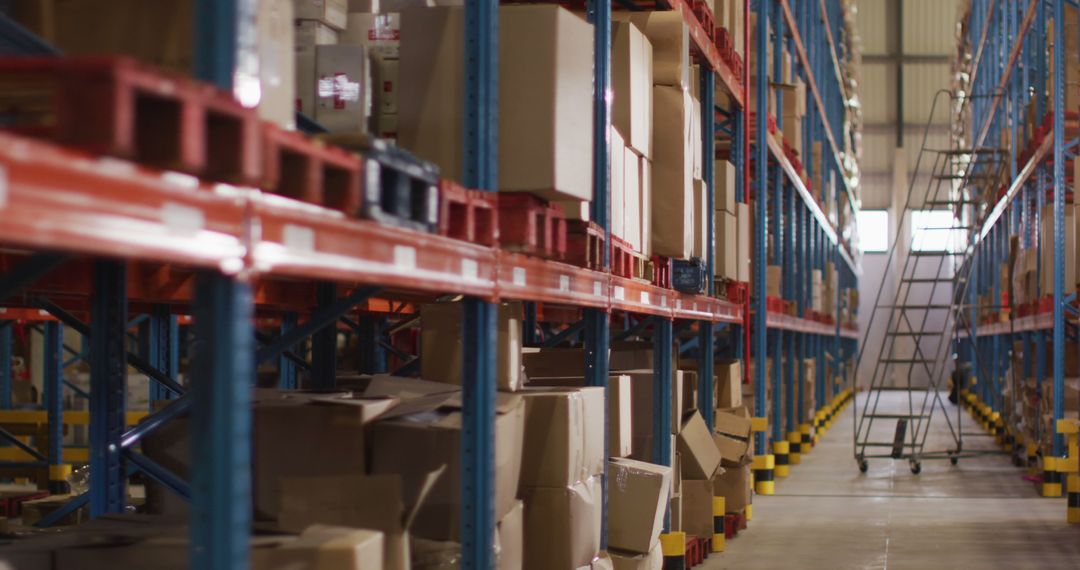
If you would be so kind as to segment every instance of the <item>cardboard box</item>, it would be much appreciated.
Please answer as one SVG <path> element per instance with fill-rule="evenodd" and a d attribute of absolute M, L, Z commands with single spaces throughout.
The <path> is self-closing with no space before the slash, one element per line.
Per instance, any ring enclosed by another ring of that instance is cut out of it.
<path fill-rule="evenodd" d="M 602 491 L 599 477 L 591 477 L 568 487 L 522 487 L 521 495 L 525 505 L 525 545 L 524 570 L 573 569 L 589 565 L 599 549 L 602 506 Z"/>
<path fill-rule="evenodd" d="M 736 211 L 738 240 L 736 261 L 738 272 L 738 276 L 737 280 L 744 283 L 750 283 L 751 267 L 751 232 L 752 218 L 749 204 L 743 203 L 736 203 Z"/>
<path fill-rule="evenodd" d="M 317 20 L 326 25 L 339 30 L 346 29 L 346 16 L 348 9 L 347 0 L 294 0 L 294 15 L 295 19 L 312 20 Z"/>
<path fill-rule="evenodd" d="M 654 366 L 651 343 L 638 343 L 628 346 L 615 346 L 611 351 L 609 355 L 609 368 L 612 370 L 634 370 L 639 371 L 648 370 L 652 370 Z"/>
<path fill-rule="evenodd" d="M 547 348 L 539 349 L 532 347 L 524 347 L 522 354 L 522 360 L 525 373 L 529 379 L 535 378 L 584 377 L 584 350 L 579 348 Z M 615 371 L 614 367 L 609 367 L 610 370 Z"/>
<path fill-rule="evenodd" d="M 682 482 L 682 523 L 683 531 L 687 534 L 702 537 L 711 537 L 713 533 L 713 519 L 712 508 L 713 488 L 711 479 L 699 480 L 685 478 Z"/>
<path fill-rule="evenodd" d="M 1041 267 L 1040 278 L 1040 295 L 1052 295 L 1054 290 L 1054 230 L 1053 205 L 1043 207 L 1040 220 L 1040 233 L 1042 241 L 1042 246 L 1040 250 Z M 1077 223 L 1078 217 L 1074 215 L 1075 205 L 1067 204 L 1065 208 L 1064 243 L 1065 268 L 1064 273 L 1064 290 L 1066 294 L 1075 290 L 1077 282 Z"/>
<path fill-rule="evenodd" d="M 316 81 L 315 120 L 332 132 L 366 132 L 371 110 L 371 78 L 367 54 L 363 46 L 329 45 L 316 46 Z"/>
<path fill-rule="evenodd" d="M 654 147 L 651 167 L 652 177 L 652 248 L 654 253 L 678 259 L 685 259 L 689 257 L 693 248 L 693 234 L 694 216 L 692 115 L 694 103 L 686 91 L 671 86 L 654 86 Z"/>
<path fill-rule="evenodd" d="M 723 434 L 718 433 L 713 436 L 715 446 L 722 458 L 722 463 L 725 467 L 742 465 L 747 461 L 749 449 L 749 445 L 748 441 L 739 439 Z"/>
<path fill-rule="evenodd" d="M 632 388 L 630 376 L 617 374 L 609 376 L 608 389 L 608 457 L 628 457 L 632 452 Z M 530 378 L 528 383 L 529 387 L 547 386 L 552 387 L 558 386 L 565 387 L 585 387 L 585 378 L 578 377 Z"/>
<path fill-rule="evenodd" d="M 584 19 L 561 7 L 550 5 L 501 6 L 499 14 L 499 184 L 499 190 L 531 192 L 547 199 L 592 200 L 593 137 L 591 129 L 581 128 L 593 123 L 592 78 L 593 29 Z M 461 181 L 462 173 L 464 86 L 464 10 L 460 8 L 427 8 L 402 12 L 402 36 L 412 39 L 402 45 L 400 54 L 399 139 L 401 146 L 438 165 L 444 178 Z"/>
<path fill-rule="evenodd" d="M 652 156 L 652 70 L 653 60 L 652 45 L 638 27 L 626 22 L 615 21 L 612 30 L 612 89 L 614 97 L 611 109 L 612 124 L 626 136 L 625 144 L 642 156 L 648 158 Z"/>
<path fill-rule="evenodd" d="M 740 360 L 722 360 L 715 363 L 717 395 L 717 406 L 721 408 L 731 408 L 742 404 L 742 368 Z"/>
<path fill-rule="evenodd" d="M 632 425 L 633 441 L 631 458 L 645 461 L 652 461 L 653 423 L 653 401 L 654 377 L 653 370 L 649 370 L 630 370 L 622 372 L 629 377 L 632 390 L 631 402 L 632 408 Z M 681 427 L 682 419 L 679 411 L 683 406 L 683 371 L 673 371 L 672 388 L 671 434 L 677 433 Z"/>
<path fill-rule="evenodd" d="M 623 159 L 624 174 L 623 178 L 624 206 L 624 227 L 625 239 L 635 251 L 642 252 L 642 235 L 641 196 L 640 159 L 633 149 L 626 147 Z M 612 152 L 615 153 L 614 146 Z"/>
<path fill-rule="evenodd" d="M 716 210 L 714 214 L 715 230 L 714 270 L 717 277 L 732 280 L 738 280 L 738 261 L 737 257 L 738 245 L 737 241 L 738 233 L 737 220 L 735 215 L 722 210 Z"/>
<path fill-rule="evenodd" d="M 657 544 L 671 490 L 671 468 L 629 459 L 611 459 L 608 464 L 608 544 L 611 548 L 638 553 L 648 553 Z"/>
<path fill-rule="evenodd" d="M 496 528 L 498 544 L 496 570 L 521 570 L 524 563 L 524 503 L 518 500 L 510 511 L 498 523 Z"/>
<path fill-rule="evenodd" d="M 521 393 L 526 403 L 523 457 L 520 480 L 521 486 L 548 487 L 562 487 L 583 481 L 604 471 L 604 418 L 605 412 L 604 389 L 597 387 L 578 388 L 528 388 Z"/>
<path fill-rule="evenodd" d="M 421 377 L 427 380 L 460 385 L 463 364 L 461 358 L 461 330 L 463 315 L 463 305 L 459 302 L 447 303 L 431 303 L 421 306 Z M 497 341 L 496 346 L 496 379 L 498 390 L 515 391 L 523 387 L 522 364 L 522 342 L 521 335 L 523 316 L 523 305 L 519 303 L 503 303 L 498 306 L 496 318 Z"/>
<path fill-rule="evenodd" d="M 721 453 L 717 448 L 712 439 L 707 426 L 699 413 L 695 411 L 683 423 L 682 428 L 677 437 L 677 447 L 682 460 L 683 477 L 690 479 L 710 479 L 721 462 Z"/>
<path fill-rule="evenodd" d="M 260 3 L 256 18 L 258 31 L 260 97 L 258 108 L 260 118 L 274 123 L 288 130 L 295 128 L 295 108 L 296 92 L 294 58 L 293 16 L 291 3 L 285 0 L 273 0 Z"/>
<path fill-rule="evenodd" d="M 750 412 L 748 406 L 739 406 L 730 408 L 719 408 L 715 411 L 714 418 L 714 432 L 728 435 L 740 439 L 749 439 L 751 436 L 752 424 Z"/>
<path fill-rule="evenodd" d="M 591 563 L 590 562 L 589 570 L 614 570 L 613 563 L 609 555 L 606 551 L 600 551 Z"/>
<path fill-rule="evenodd" d="M 610 132 L 611 150 L 609 168 L 609 176 L 610 188 L 609 197 L 610 229 L 611 235 L 625 240 L 626 232 L 625 224 L 626 220 L 625 211 L 625 171 L 624 162 L 626 150 L 623 137 L 613 126 Z"/>
<path fill-rule="evenodd" d="M 608 553 L 613 565 L 614 570 L 662 570 L 663 566 L 663 556 L 659 541 L 647 554 L 643 554 L 625 553 L 614 550 L 609 550 Z"/>
<path fill-rule="evenodd" d="M 692 248 L 692 257 L 704 259 L 708 256 L 708 236 L 706 230 L 708 223 L 708 215 L 707 192 L 705 184 L 702 180 L 695 179 L 693 182 L 694 200 L 693 207 L 693 232 L 694 236 Z"/>
<path fill-rule="evenodd" d="M 408 570 L 410 566 L 409 545 L 409 529 L 418 509 L 422 508 L 427 494 L 443 474 L 444 467 L 422 477 L 417 495 L 413 502 L 407 504 L 404 493 L 402 477 L 395 475 L 333 475 L 313 477 L 286 478 L 282 480 L 280 490 L 281 513 L 277 523 L 286 531 L 298 532 L 316 524 L 333 525 L 378 530 L 384 534 L 384 567 L 389 570 Z"/>
<path fill-rule="evenodd" d="M 631 22 L 643 31 L 652 47 L 652 80 L 654 85 L 665 85 L 688 91 L 690 87 L 690 46 L 689 29 L 681 13 L 676 11 L 666 12 L 625 12 L 619 11 L 612 14 L 614 20 Z"/>
<path fill-rule="evenodd" d="M 315 117 L 316 96 L 317 88 L 316 61 L 316 50 L 319 45 L 336 45 L 339 41 L 339 32 L 332 28 L 316 20 L 296 20 L 294 28 L 294 62 L 296 109 L 311 118 Z"/>
<path fill-rule="evenodd" d="M 640 167 L 639 176 L 641 186 L 640 189 L 640 204 L 641 226 L 642 237 L 641 238 L 641 253 L 647 256 L 652 256 L 652 243 L 653 239 L 652 228 L 652 222 L 653 218 L 652 209 L 652 168 L 650 159 L 642 157 L 639 162 Z"/>
<path fill-rule="evenodd" d="M 739 466 L 726 467 L 712 479 L 714 496 L 723 496 L 725 500 L 725 508 L 727 512 L 737 512 L 746 508 L 751 503 L 751 489 L 753 482 L 751 466 L 748 464 Z"/>
<path fill-rule="evenodd" d="M 768 265 L 766 273 L 766 286 L 767 296 L 782 298 L 781 287 L 782 268 L 777 265 Z"/>
<path fill-rule="evenodd" d="M 735 182 L 735 166 L 727 160 L 723 159 L 718 159 L 714 161 L 714 209 L 724 211 L 734 216 L 736 213 L 736 198 L 737 188 Z"/>
<path fill-rule="evenodd" d="M 562 207 L 565 215 L 568 220 L 591 221 L 591 202 L 579 200 L 554 200 L 552 203 Z"/>
<path fill-rule="evenodd" d="M 443 465 L 447 466 L 446 474 L 429 490 L 426 503 L 415 515 L 414 530 L 418 536 L 436 540 L 457 540 L 460 523 L 461 499 L 461 443 L 462 415 L 460 396 L 435 411 L 377 423 L 372 428 L 371 472 L 375 474 L 401 474 L 407 504 L 412 504 L 423 488 L 426 475 Z M 522 465 L 522 451 L 525 427 L 525 404 L 518 395 L 502 393 L 497 395 L 495 426 L 495 493 L 494 502 L 496 518 L 502 518 L 514 507 Z"/>
<path fill-rule="evenodd" d="M 347 25 L 340 37 L 340 42 L 344 44 L 365 46 L 370 54 L 388 59 L 398 59 L 400 51 L 401 25 L 400 13 L 349 13 L 347 17 Z"/>

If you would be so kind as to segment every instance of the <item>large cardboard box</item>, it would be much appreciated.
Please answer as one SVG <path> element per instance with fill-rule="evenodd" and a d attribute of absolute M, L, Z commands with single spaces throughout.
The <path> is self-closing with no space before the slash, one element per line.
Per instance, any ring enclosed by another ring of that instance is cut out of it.
<path fill-rule="evenodd" d="M 719 408 L 715 411 L 714 418 L 714 432 L 719 433 L 726 434 L 733 437 L 746 440 L 751 437 L 752 424 L 750 411 L 747 406 L 740 405 L 740 406 L 729 408 Z"/>
<path fill-rule="evenodd" d="M 418 493 L 411 503 L 405 499 L 403 477 L 396 475 L 334 475 L 288 478 L 282 480 L 280 493 L 281 511 L 277 524 L 286 531 L 299 532 L 313 525 L 331 525 L 378 530 L 384 534 L 383 547 L 384 568 L 388 570 L 407 570 L 411 567 L 409 554 L 410 528 L 418 509 L 422 508 L 427 494 L 445 472 L 445 466 L 423 476 Z"/>
<path fill-rule="evenodd" d="M 296 19 L 317 20 L 335 29 L 342 30 L 346 28 L 346 15 L 348 11 L 348 2 L 344 0 L 294 0 L 294 15 Z"/>
<path fill-rule="evenodd" d="M 611 109 L 612 124 L 625 135 L 627 146 L 646 158 L 652 156 L 652 77 L 653 54 L 652 45 L 638 27 L 628 22 L 614 22 L 612 33 L 612 89 L 614 97 Z"/>
<path fill-rule="evenodd" d="M 402 478 L 406 501 L 410 506 L 422 490 L 426 475 L 442 465 L 447 465 L 446 474 L 430 489 L 426 502 L 415 516 L 414 531 L 418 536 L 438 540 L 457 540 L 460 523 L 461 501 L 461 457 L 462 419 L 460 396 L 435 411 L 377 423 L 372 428 L 371 472 L 377 474 L 399 474 Z M 522 451 L 525 427 L 525 404 L 516 394 L 499 393 L 496 404 L 494 461 L 495 465 L 495 517 L 502 518 L 513 508 L 517 495 L 519 477 L 522 469 Z"/>
<path fill-rule="evenodd" d="M 294 28 L 294 65 L 296 109 L 311 118 L 315 118 L 315 108 L 317 87 L 316 64 L 316 50 L 319 45 L 336 45 L 339 41 L 339 32 L 332 28 L 316 20 L 296 20 Z"/>
<path fill-rule="evenodd" d="M 718 159 L 714 161 L 714 208 L 717 210 L 722 210 L 734 216 L 736 213 L 736 198 L 737 188 L 735 182 L 735 167 L 732 163 L 725 159 Z"/>
<path fill-rule="evenodd" d="M 316 47 L 316 71 L 315 120 L 331 132 L 366 132 L 371 111 L 371 77 L 367 54 L 363 46 L 347 45 L 321 45 Z"/>
<path fill-rule="evenodd" d="M 677 437 L 677 448 L 682 460 L 683 477 L 690 479 L 710 479 L 721 462 L 721 453 L 715 444 L 703 419 L 699 413 L 695 411 L 683 423 L 682 428 Z"/>
<path fill-rule="evenodd" d="M 693 152 L 694 145 L 692 131 L 693 102 L 688 92 L 675 87 L 658 85 L 654 87 L 654 147 L 651 167 L 652 173 L 652 248 L 654 253 L 678 259 L 685 259 L 689 257 L 693 248 L 694 227 Z"/>
<path fill-rule="evenodd" d="M 708 235 L 706 229 L 708 225 L 708 215 L 707 192 L 704 181 L 696 179 L 693 182 L 694 197 L 693 210 L 693 232 L 694 236 L 691 256 L 705 260 L 708 254 Z"/>
<path fill-rule="evenodd" d="M 609 377 L 607 398 L 608 408 L 608 457 L 628 457 L 632 452 L 632 389 L 630 376 L 623 374 L 614 374 Z M 542 386 L 555 387 L 585 387 L 585 378 L 578 377 L 529 378 L 528 387 L 538 387 Z"/>
<path fill-rule="evenodd" d="M 498 550 L 497 555 L 496 570 L 521 570 L 524 563 L 524 503 L 520 500 L 515 502 L 514 507 L 498 522 L 497 527 Z"/>
<path fill-rule="evenodd" d="M 711 479 L 698 480 L 694 479 L 683 479 L 682 484 L 682 522 L 683 532 L 689 535 L 704 537 L 711 537 L 713 533 L 713 516 L 712 509 L 713 487 Z"/>
<path fill-rule="evenodd" d="M 340 43 L 355 45 L 361 45 L 367 48 L 370 54 L 397 61 L 400 51 L 401 25 L 400 13 L 358 13 L 350 12 L 347 17 L 347 26 L 340 36 Z"/>
<path fill-rule="evenodd" d="M 645 34 L 652 47 L 652 57 L 653 63 L 652 80 L 654 85 L 666 85 L 685 90 L 690 89 L 690 47 L 689 28 L 679 11 L 659 12 L 615 12 L 612 17 L 617 20 L 628 21 L 639 27 Z"/>
<path fill-rule="evenodd" d="M 640 158 L 632 148 L 626 147 L 623 159 L 624 174 L 623 178 L 624 206 L 624 227 L 625 239 L 635 251 L 642 252 L 643 248 L 642 243 L 642 223 L 641 202 L 642 190 L 641 185 Z M 616 152 L 614 145 L 612 152 Z"/>
<path fill-rule="evenodd" d="M 648 554 L 642 554 L 626 553 L 611 549 L 608 553 L 612 561 L 614 570 L 662 570 L 663 566 L 663 556 L 660 544 L 658 541 Z"/>
<path fill-rule="evenodd" d="M 525 545 L 524 570 L 574 569 L 589 565 L 599 550 L 602 506 L 602 490 L 599 477 L 592 477 L 567 487 L 522 487 L 521 495 L 525 505 Z"/>
<path fill-rule="evenodd" d="M 499 13 L 499 166 L 499 190 L 531 192 L 548 199 L 592 200 L 593 130 L 581 126 L 593 124 L 592 69 L 593 29 L 584 19 L 561 7 L 550 5 L 501 6 Z M 402 11 L 402 36 L 411 39 L 402 44 L 400 53 L 399 144 L 438 165 L 444 178 L 461 181 L 463 164 L 464 52 L 464 9 L 455 7 L 415 9 Z"/>
<path fill-rule="evenodd" d="M 525 400 L 525 431 L 520 482 L 522 486 L 563 487 L 582 481 L 602 472 L 605 459 L 604 425 L 605 405 L 603 388 L 596 387 L 578 388 L 528 388 L 521 393 Z"/>
<path fill-rule="evenodd" d="M 648 553 L 657 542 L 662 528 L 663 519 L 670 496 L 671 484 L 671 468 L 650 463 L 628 459 L 611 459 L 608 465 L 608 545 L 613 548 L 636 553 Z"/>
<path fill-rule="evenodd" d="M 740 360 L 724 360 L 716 362 L 715 367 L 717 382 L 717 406 L 721 408 L 731 408 L 742 404 L 742 368 Z"/>
<path fill-rule="evenodd" d="M 738 260 L 737 256 L 738 248 L 737 240 L 738 236 L 737 220 L 734 214 L 721 210 L 715 210 L 714 218 L 715 222 L 714 269 L 717 277 L 730 280 L 738 280 Z"/>
<path fill-rule="evenodd" d="M 654 374 L 651 370 L 628 370 L 621 373 L 629 376 L 632 393 L 631 397 L 633 441 L 631 458 L 649 462 L 652 458 L 653 429 L 653 406 Z M 680 411 L 683 406 L 683 371 L 673 371 L 672 386 L 671 434 L 675 434 L 680 430 L 682 423 Z"/>
<path fill-rule="evenodd" d="M 778 297 L 778 298 L 782 297 L 781 279 L 782 277 L 782 268 L 777 265 L 769 265 L 766 269 L 766 292 L 767 296 Z"/>
<path fill-rule="evenodd" d="M 725 508 L 727 512 L 737 512 L 742 510 L 751 503 L 751 488 L 753 481 L 751 466 L 748 464 L 739 466 L 726 467 L 719 473 L 713 477 L 713 493 L 717 496 L 723 496 L 725 500 Z"/>
<path fill-rule="evenodd" d="M 652 203 L 652 169 L 651 160 L 643 157 L 639 161 L 640 168 L 639 172 L 640 188 L 640 193 L 641 239 L 641 253 L 647 256 L 652 256 L 652 244 L 653 240 L 652 225 L 653 216 Z"/>
<path fill-rule="evenodd" d="M 611 148 L 609 168 L 609 174 L 610 190 L 609 195 L 610 231 L 612 235 L 621 239 L 625 239 L 626 233 L 625 196 L 625 168 L 624 164 L 626 149 L 623 138 L 616 128 L 612 127 L 610 131 L 610 140 Z"/>
<path fill-rule="evenodd" d="M 295 128 L 295 76 L 293 11 L 290 3 L 283 0 L 273 0 L 260 3 L 256 18 L 258 30 L 260 99 L 258 107 L 260 118 L 270 121 L 287 129 Z"/>
<path fill-rule="evenodd" d="M 1041 262 L 1040 283 L 1040 290 L 1042 295 L 1053 295 L 1054 277 L 1054 222 L 1052 206 L 1045 206 L 1041 213 L 1040 223 L 1042 244 L 1040 258 Z M 1066 294 L 1075 290 L 1077 283 L 1077 256 L 1080 252 L 1077 248 L 1077 222 L 1080 218 L 1075 215 L 1075 205 L 1067 204 L 1065 208 L 1064 241 L 1064 254 L 1065 258 L 1064 273 L 1064 290 Z"/>
<path fill-rule="evenodd" d="M 738 240 L 736 261 L 738 272 L 738 281 L 746 283 L 750 283 L 751 263 L 751 233 L 752 218 L 749 204 L 745 203 L 736 203 L 736 211 Z"/>
<path fill-rule="evenodd" d="M 460 385 L 463 364 L 461 355 L 462 341 L 463 304 L 459 302 L 426 304 L 421 307 L 421 377 L 427 380 Z M 498 306 L 496 318 L 497 341 L 496 346 L 496 381 L 499 389 L 505 391 L 517 391 L 523 386 L 522 363 L 522 342 L 521 335 L 523 316 L 523 306 L 519 303 L 503 303 Z"/>

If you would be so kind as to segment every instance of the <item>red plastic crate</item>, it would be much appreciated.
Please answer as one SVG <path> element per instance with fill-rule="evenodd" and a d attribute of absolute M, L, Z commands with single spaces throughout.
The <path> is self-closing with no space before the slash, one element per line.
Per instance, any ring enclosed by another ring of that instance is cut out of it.
<path fill-rule="evenodd" d="M 264 123 L 262 131 L 264 174 L 261 186 L 267 192 L 338 210 L 352 217 L 357 216 L 362 202 L 362 163 L 357 155 L 335 146 L 311 139 L 298 132 L 284 130 L 270 123 Z"/>
<path fill-rule="evenodd" d="M 651 260 L 653 267 L 653 274 L 652 285 L 666 289 L 672 289 L 671 274 L 672 262 L 670 258 L 662 256 L 652 256 Z"/>
<path fill-rule="evenodd" d="M 467 189 L 450 181 L 441 179 L 439 189 L 439 210 L 438 233 L 444 236 L 488 246 L 494 246 L 498 240 L 498 221 L 497 198 L 494 193 Z"/>
<path fill-rule="evenodd" d="M 567 247 L 566 258 L 567 262 L 577 266 L 595 270 L 601 270 L 603 266 L 603 255 L 605 244 L 605 232 L 597 223 L 578 220 L 567 220 Z"/>
<path fill-rule="evenodd" d="M 110 56 L 34 56 L 0 58 L 0 79 L 6 87 L 0 90 L 0 104 L 14 119 L 12 130 L 34 135 L 46 135 L 63 144 L 74 146 L 96 154 L 115 156 L 159 168 L 181 171 L 211 180 L 250 185 L 256 185 L 261 177 L 259 121 L 256 111 L 238 103 L 229 92 L 185 76 L 157 69 L 128 57 Z M 35 94 L 34 100 L 26 96 L 27 92 Z M 47 101 L 48 105 L 43 111 L 41 101 Z"/>
<path fill-rule="evenodd" d="M 561 206 L 549 203 L 531 194 L 512 192 L 499 192 L 498 197 L 498 218 L 500 243 L 508 249 L 551 259 L 562 260 L 566 257 L 567 223 Z"/>

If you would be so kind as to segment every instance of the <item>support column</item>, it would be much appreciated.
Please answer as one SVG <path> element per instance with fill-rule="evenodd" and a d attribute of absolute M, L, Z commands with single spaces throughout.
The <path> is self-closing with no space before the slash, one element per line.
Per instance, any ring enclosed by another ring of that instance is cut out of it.
<path fill-rule="evenodd" d="M 126 498 L 126 480 L 119 441 L 125 428 L 126 362 L 127 303 L 126 294 L 126 265 L 123 261 L 99 260 L 94 263 L 91 320 L 90 424 L 90 508 L 92 517 L 123 512 Z"/>
<path fill-rule="evenodd" d="M 43 360 L 44 364 L 43 383 L 44 400 L 48 421 L 48 448 L 47 452 L 49 479 L 48 486 L 50 493 L 61 494 L 67 491 L 67 478 L 70 474 L 70 465 L 63 464 L 63 325 L 57 321 L 45 321 L 43 325 L 44 349 Z"/>
<path fill-rule="evenodd" d="M 193 400 L 191 423 L 192 485 L 190 567 L 216 570 L 247 569 L 251 517 L 251 414 L 250 391 L 254 381 L 253 301 L 249 285 L 215 272 L 205 271 L 198 274 L 193 308 L 195 333 L 199 341 L 193 352 L 190 396 Z"/>

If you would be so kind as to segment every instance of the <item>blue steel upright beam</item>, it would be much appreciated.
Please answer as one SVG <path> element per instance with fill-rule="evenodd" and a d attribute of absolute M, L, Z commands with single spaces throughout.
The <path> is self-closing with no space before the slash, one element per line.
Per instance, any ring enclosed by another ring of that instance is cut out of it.
<path fill-rule="evenodd" d="M 9 409 L 12 407 L 13 389 L 12 381 L 13 377 L 12 368 L 13 337 L 12 330 L 14 321 L 0 321 L 0 409 Z"/>
<path fill-rule="evenodd" d="M 754 290 L 753 356 L 755 364 L 754 393 L 754 417 L 766 417 L 767 409 L 766 392 L 766 360 L 768 352 L 766 310 L 766 247 L 768 236 L 767 189 L 768 169 L 768 150 L 765 142 L 768 135 L 766 121 L 759 118 L 755 123 L 756 131 L 754 140 L 756 145 L 754 182 L 756 182 L 754 197 L 755 201 L 753 268 L 755 285 Z M 761 54 L 767 53 L 769 0 L 757 0 L 757 45 L 751 47 Z M 767 109 L 767 63 L 765 57 L 757 57 L 755 109 Z M 767 434 L 761 432 L 755 443 L 757 455 L 764 455 L 768 448 Z M 750 54 L 744 54 L 748 60 Z"/>
<path fill-rule="evenodd" d="M 125 427 L 126 373 L 126 339 L 127 313 L 126 282 L 127 269 L 124 261 L 100 260 L 94 263 L 91 308 L 90 435 L 90 512 L 92 517 L 123 512 L 126 496 L 125 473 L 121 452 L 120 440 Z"/>
<path fill-rule="evenodd" d="M 711 296 L 715 293 L 715 260 L 714 253 L 717 246 L 715 236 L 715 174 L 714 169 L 715 147 L 715 79 L 713 70 L 707 64 L 701 67 L 701 83 L 700 87 L 702 116 L 702 177 L 705 188 L 707 216 L 705 229 L 706 233 L 706 243 L 705 262 L 707 270 L 707 294 Z M 714 408 L 713 404 L 714 382 L 715 323 L 710 320 L 699 321 L 698 372 L 698 408 L 711 432 L 714 422 Z"/>
<path fill-rule="evenodd" d="M 1053 411 L 1054 425 L 1064 417 L 1064 398 L 1060 397 L 1064 388 L 1064 356 L 1066 349 L 1064 311 L 1065 215 L 1065 164 L 1064 141 L 1065 69 L 1065 19 L 1064 0 L 1054 0 L 1054 45 L 1059 47 L 1054 52 L 1053 68 L 1055 80 L 1054 84 L 1053 131 L 1054 142 L 1053 153 L 1054 224 L 1053 237 L 1054 258 L 1053 293 L 1053 378 L 1054 394 Z M 1064 450 L 1064 441 L 1061 434 L 1053 433 L 1053 456 L 1062 457 Z"/>
<path fill-rule="evenodd" d="M 43 325 L 44 346 L 43 363 L 43 384 L 44 400 L 48 421 L 48 444 L 47 455 L 49 467 L 49 492 L 58 494 L 65 492 L 68 470 L 63 463 L 62 453 L 63 447 L 63 325 L 56 321 L 46 321 Z"/>
<path fill-rule="evenodd" d="M 215 272 L 205 271 L 197 274 L 194 307 L 195 336 L 199 342 L 193 353 L 190 395 L 193 399 L 191 428 L 192 490 L 190 568 L 243 569 L 248 568 L 248 543 L 250 539 L 251 508 L 251 424 L 250 391 L 254 381 L 253 301 L 249 285 Z"/>
<path fill-rule="evenodd" d="M 278 388 L 286 390 L 298 388 L 297 371 L 297 366 L 295 362 L 285 354 L 294 347 L 287 347 L 278 358 Z M 297 326 L 297 314 L 291 311 L 287 311 L 282 314 L 280 329 L 280 334 L 283 336 Z"/>
<path fill-rule="evenodd" d="M 653 411 L 651 460 L 653 464 L 671 466 L 671 461 L 672 403 L 672 349 L 674 340 L 672 320 L 656 316 L 654 320 L 653 337 L 653 367 L 654 371 L 652 401 Z M 665 532 L 671 528 L 670 511 L 665 512 L 664 523 Z"/>
<path fill-rule="evenodd" d="M 610 169 L 611 149 L 610 132 L 611 48 L 611 2 L 606 0 L 589 0 L 588 5 L 589 17 L 594 27 L 594 92 L 593 96 L 594 116 L 593 129 L 594 151 L 593 174 L 594 195 L 591 207 L 591 217 L 604 231 L 608 243 L 610 243 Z M 603 387 L 607 395 L 609 369 L 608 352 L 610 341 L 610 315 L 604 309 L 586 309 L 584 314 L 585 324 L 585 363 L 586 383 L 591 386 Z M 601 548 L 606 548 L 608 523 L 607 517 L 608 505 L 607 466 L 605 462 L 602 480 L 601 517 Z M 610 250 L 603 247 L 603 267 L 608 268 L 610 261 Z M 609 428 L 605 410 L 605 433 Z"/>
<path fill-rule="evenodd" d="M 493 538 L 495 529 L 494 496 L 494 434 L 496 382 L 495 327 L 495 306 L 483 300 L 470 297 L 465 299 L 463 310 L 462 364 L 463 408 L 461 494 L 461 535 L 462 567 L 470 569 L 492 569 L 495 565 Z M 464 145 L 464 183 L 469 187 L 489 191 L 497 191 L 498 107 L 498 2 L 494 0 L 476 0 L 465 5 L 465 50 Z"/>
<path fill-rule="evenodd" d="M 179 369 L 178 344 L 178 326 L 176 317 L 171 314 L 168 306 L 159 304 L 154 306 L 147 323 L 149 336 L 148 349 L 146 357 L 150 366 L 171 378 L 177 378 Z M 175 398 L 176 394 L 158 382 L 150 381 L 150 402 Z"/>

